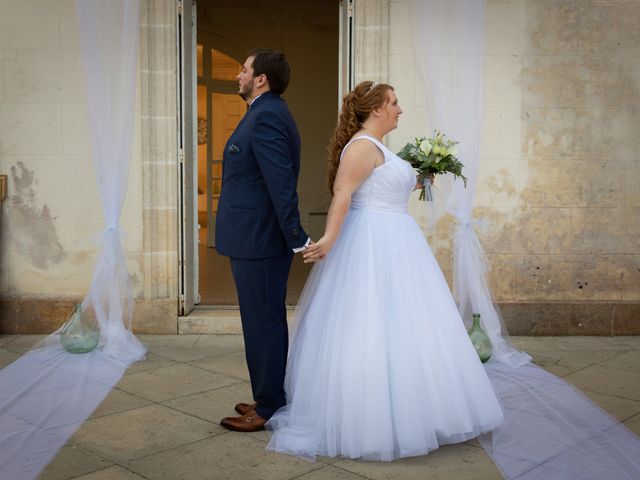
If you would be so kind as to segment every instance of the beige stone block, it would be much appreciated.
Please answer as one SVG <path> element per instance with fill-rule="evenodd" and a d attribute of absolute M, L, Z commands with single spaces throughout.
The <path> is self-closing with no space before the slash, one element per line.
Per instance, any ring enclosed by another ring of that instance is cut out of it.
<path fill-rule="evenodd" d="M 574 208 L 572 212 L 571 230 L 572 236 L 572 249 L 574 253 L 587 254 L 640 254 L 640 208 Z"/>
<path fill-rule="evenodd" d="M 143 334 L 177 334 L 178 297 L 176 290 L 171 298 L 150 298 L 145 296 L 145 299 L 137 299 L 135 307 L 135 313 L 133 323 L 133 328 L 135 332 Z M 145 271 L 145 277 L 154 273 Z M 177 291 L 177 279 L 176 281 L 176 289 Z M 154 280 L 159 282 L 161 280 Z"/>
<path fill-rule="evenodd" d="M 389 19 L 390 23 L 389 38 L 389 50 L 390 58 L 395 54 L 400 54 L 411 53 L 414 47 L 412 35 L 412 11 L 410 2 L 400 1 L 389 1 Z M 390 67 L 391 72 L 394 72 L 394 68 Z"/>
<path fill-rule="evenodd" d="M 248 435 L 229 432 L 175 449 L 155 454 L 126 464 L 126 468 L 145 477 L 160 480 L 171 480 L 179 478 L 211 478 L 215 475 L 216 480 L 233 480 L 244 479 L 279 480 L 296 478 L 305 473 L 320 468 L 325 465 L 305 461 L 291 456 L 265 451 L 263 442 Z M 238 452 L 251 461 L 238 461 Z"/>
<path fill-rule="evenodd" d="M 0 38 L 4 42 L 0 44 L 0 49 L 54 49 L 59 47 L 59 9 L 58 2 L 52 2 L 48 0 L 5 0 L 2 5 L 2 15 L 0 15 L 4 22 L 0 21 L 0 31 L 6 32 Z"/>
<path fill-rule="evenodd" d="M 64 154 L 89 156 L 92 154 L 91 145 L 91 129 L 87 112 L 87 106 L 83 103 L 64 103 L 62 106 L 62 146 Z"/>
<path fill-rule="evenodd" d="M 4 56 L 1 52 L 1 49 L 0 52 L 0 102 L 5 102 L 4 87 L 5 82 L 4 77 Z M 3 30 L 2 25 L 2 20 L 0 20 L 0 32 Z M 2 42 L 2 33 L 0 33 L 0 45 Z"/>
<path fill-rule="evenodd" d="M 403 109 L 405 105 L 415 105 L 415 96 L 414 91 L 418 88 L 422 88 L 422 84 L 415 82 L 415 76 L 408 72 L 416 69 L 415 61 L 415 57 L 410 49 L 400 53 L 396 53 L 389 56 L 390 73 L 389 78 L 389 83 L 393 86 L 398 99 L 399 104 Z"/>
<path fill-rule="evenodd" d="M 511 255 L 500 255 L 488 254 L 487 258 L 491 267 L 490 271 L 487 274 L 487 279 L 495 301 L 505 301 L 514 300 L 516 296 L 518 275 L 521 268 L 522 260 L 521 256 Z"/>
<path fill-rule="evenodd" d="M 520 183 L 521 201 L 528 207 L 567 207 L 579 205 L 583 205 L 584 179 L 584 168 L 590 166 L 584 162 L 552 160 L 530 160 L 521 162 Z"/>
<path fill-rule="evenodd" d="M 88 450 L 72 444 L 66 444 L 60 451 L 51 462 L 46 467 L 38 477 L 38 479 L 45 480 L 64 480 L 70 478 L 76 478 L 81 475 L 107 468 L 114 463 L 97 455 Z"/>
<path fill-rule="evenodd" d="M 80 43 L 76 13 L 76 4 L 74 0 L 58 0 L 60 15 L 59 28 L 60 48 L 66 50 L 78 50 L 80 47 Z"/>
<path fill-rule="evenodd" d="M 59 102 L 65 99 L 77 101 L 83 97 L 78 95 L 78 87 L 81 83 L 79 77 L 81 72 L 80 65 L 76 52 L 59 50 L 11 50 L 6 52 L 4 56 L 5 72 L 5 100 L 17 102 Z"/>
<path fill-rule="evenodd" d="M 490 55 L 485 55 L 485 69 L 484 80 L 485 84 L 484 93 L 484 102 L 487 107 L 520 107 L 522 94 L 520 82 L 521 78 L 521 62 L 519 56 L 509 55 Z M 488 34 L 493 36 L 493 31 Z"/>
<path fill-rule="evenodd" d="M 65 229 L 63 221 L 65 207 L 61 204 L 42 204 L 26 200 L 30 203 L 16 203 L 7 212 L 5 219 L 12 228 L 6 238 L 6 243 L 2 246 L 8 252 L 17 251 L 34 253 L 30 257 L 31 261 L 35 266 L 45 269 L 51 264 L 56 265 L 63 261 L 66 254 L 64 250 L 64 242 Z M 9 255 L 7 265 L 11 265 L 12 255 Z"/>
<path fill-rule="evenodd" d="M 520 108 L 492 107 L 485 108 L 484 121 L 484 128 L 482 137 L 481 154 L 481 158 L 486 158 L 508 160 L 518 159 L 522 157 L 522 147 L 521 143 L 522 133 L 522 124 L 521 117 L 522 113 Z"/>
<path fill-rule="evenodd" d="M 495 160 L 487 158 L 481 158 L 478 168 L 478 175 L 475 205 L 481 207 L 516 207 L 519 203 L 519 197 L 518 193 L 520 163 L 516 160 Z"/>
<path fill-rule="evenodd" d="M 519 210 L 511 208 L 485 207 L 476 207 L 473 211 L 473 221 L 477 222 L 475 230 L 486 254 L 521 254 L 524 252 L 523 245 L 523 232 L 520 218 Z"/>
<path fill-rule="evenodd" d="M 581 12 L 579 34 L 579 50 L 582 55 L 627 56 L 639 56 L 640 34 L 637 27 L 640 22 L 640 10 L 636 3 L 613 2 L 603 2 L 599 4 L 597 2 L 590 5 Z"/>
<path fill-rule="evenodd" d="M 172 309 L 177 315 L 178 281 L 178 258 L 177 251 L 169 252 L 150 252 L 148 247 L 145 243 L 144 263 L 145 281 L 144 294 L 146 298 L 157 299 L 162 299 L 169 298 L 175 301 Z M 176 319 L 174 316 L 172 328 L 175 328 L 171 333 L 177 333 Z"/>
<path fill-rule="evenodd" d="M 523 261 L 522 270 L 519 274 L 517 283 L 518 291 L 517 295 L 519 300 L 536 301 L 554 301 L 621 300 L 621 288 L 620 269 L 608 256 L 592 255 L 526 255 Z"/>
<path fill-rule="evenodd" d="M 520 217 L 519 228 L 523 238 L 524 248 L 525 252 L 529 254 L 562 254 L 571 251 L 573 239 L 571 234 L 572 218 L 570 208 L 529 208 L 523 210 Z"/>
<path fill-rule="evenodd" d="M 218 431 L 219 426 L 209 423 L 159 405 L 149 406 L 107 416 L 85 422 L 72 438 L 72 442 L 76 443 L 105 458 L 121 462 L 150 455 L 188 443 L 194 442 L 210 436 Z"/>
<path fill-rule="evenodd" d="M 522 150 L 525 157 L 541 159 L 572 159 L 576 155 L 574 149 L 575 142 L 576 110 L 569 108 L 544 108 L 528 107 L 523 109 L 521 117 L 523 125 Z"/>
<path fill-rule="evenodd" d="M 631 161 L 626 163 L 626 168 L 623 185 L 624 185 L 624 206 L 629 207 L 640 207 L 640 161 Z"/>
<path fill-rule="evenodd" d="M 620 266 L 621 271 L 622 293 L 622 300 L 626 302 L 636 302 L 640 301 L 640 255 L 612 255 L 611 258 L 612 262 Z"/>
<path fill-rule="evenodd" d="M 593 108 L 577 110 L 575 133 L 575 157 L 598 161 L 615 160 L 621 160 L 637 162 L 640 148 L 640 137 L 637 133 L 640 122 L 640 110 L 628 108 L 606 109 Z"/>
<path fill-rule="evenodd" d="M 577 50 L 579 13 L 582 5 L 580 1 L 543 1 L 531 2 L 501 1 L 489 0 L 487 4 L 485 25 L 487 33 L 486 48 L 487 52 L 493 54 L 576 54 Z"/>
<path fill-rule="evenodd" d="M 142 205 L 145 210 L 150 210 L 157 209 L 164 210 L 177 209 L 177 175 L 178 171 L 177 164 L 165 163 L 154 163 L 143 160 L 141 166 L 141 173 L 143 185 L 143 198 Z"/>
<path fill-rule="evenodd" d="M 0 105 L 0 154 L 62 154 L 61 129 L 61 105 L 50 103 L 15 103 L 5 102 Z"/>
<path fill-rule="evenodd" d="M 2 172 L 9 175 L 9 182 L 7 188 L 7 198 L 3 201 L 10 205 L 47 205 L 64 203 L 67 196 L 65 190 L 66 158 L 59 155 L 6 155 L 0 161 Z"/>
<path fill-rule="evenodd" d="M 13 294 L 25 296 L 34 295 L 42 295 L 42 292 L 46 292 L 48 296 L 55 296 L 66 297 L 74 295 L 81 296 L 85 295 L 90 282 L 97 254 L 90 252 L 75 252 L 70 254 L 64 253 L 58 261 L 55 252 L 49 252 L 45 249 L 33 251 L 18 251 L 11 255 L 8 264 L 10 285 Z"/>

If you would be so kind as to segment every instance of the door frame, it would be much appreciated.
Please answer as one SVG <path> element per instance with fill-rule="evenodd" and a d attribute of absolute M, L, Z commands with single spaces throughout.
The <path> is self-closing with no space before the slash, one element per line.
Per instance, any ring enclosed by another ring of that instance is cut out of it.
<path fill-rule="evenodd" d="M 196 0 L 176 0 L 177 12 L 177 49 L 179 77 L 178 82 L 178 120 L 179 204 L 178 208 L 179 248 L 179 315 L 188 315 L 200 301 L 199 288 L 197 198 L 197 67 L 196 61 L 197 35 Z M 354 16 L 356 0 L 340 0 L 339 8 L 338 97 L 338 107 L 341 107 L 342 97 L 355 86 L 355 23 Z"/>

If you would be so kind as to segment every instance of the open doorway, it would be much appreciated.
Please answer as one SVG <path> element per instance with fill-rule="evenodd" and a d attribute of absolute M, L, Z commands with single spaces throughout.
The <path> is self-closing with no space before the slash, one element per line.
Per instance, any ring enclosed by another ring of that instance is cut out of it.
<path fill-rule="evenodd" d="M 246 105 L 237 94 L 235 77 L 251 47 L 275 48 L 286 53 L 292 68 L 291 82 L 284 96 L 297 123 L 302 140 L 301 171 L 298 186 L 301 217 L 304 226 L 313 238 L 318 238 L 324 230 L 324 222 L 330 198 L 326 185 L 325 148 L 337 117 L 339 90 L 340 0 L 318 2 L 294 0 L 197 0 L 197 123 L 198 127 L 197 222 L 200 227 L 198 247 L 198 270 L 200 306 L 237 305 L 237 299 L 228 259 L 217 254 L 215 247 L 215 220 L 218 196 L 221 186 L 222 154 L 225 143 L 246 111 Z M 300 255 L 294 258 L 288 286 L 287 304 L 296 305 L 311 267 L 304 264 Z"/>

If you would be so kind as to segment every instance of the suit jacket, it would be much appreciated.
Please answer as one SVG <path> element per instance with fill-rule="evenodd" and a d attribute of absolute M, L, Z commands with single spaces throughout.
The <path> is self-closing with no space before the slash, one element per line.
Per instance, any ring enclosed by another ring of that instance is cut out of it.
<path fill-rule="evenodd" d="M 279 255 L 305 244 L 308 237 L 301 225 L 296 191 L 300 165 L 300 137 L 295 123 L 284 100 L 276 93 L 266 92 L 254 101 L 226 144 L 223 156 L 222 184 L 216 220 L 216 247 L 219 254 L 236 258 L 265 258 Z"/>

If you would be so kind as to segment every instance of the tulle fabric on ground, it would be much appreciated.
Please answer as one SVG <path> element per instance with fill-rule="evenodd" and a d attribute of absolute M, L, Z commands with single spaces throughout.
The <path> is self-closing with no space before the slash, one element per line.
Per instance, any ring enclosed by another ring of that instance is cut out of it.
<path fill-rule="evenodd" d="M 354 209 L 349 212 L 340 236 L 327 258 L 312 270 L 298 307 L 285 383 L 289 404 L 274 415 L 267 426 L 273 433 L 267 449 L 293 454 L 311 460 L 320 455 L 388 461 L 398 458 L 425 454 L 443 444 L 461 442 L 493 429 L 503 421 L 502 410 L 482 365 L 468 337 L 445 279 L 419 227 L 408 213 Z"/>

